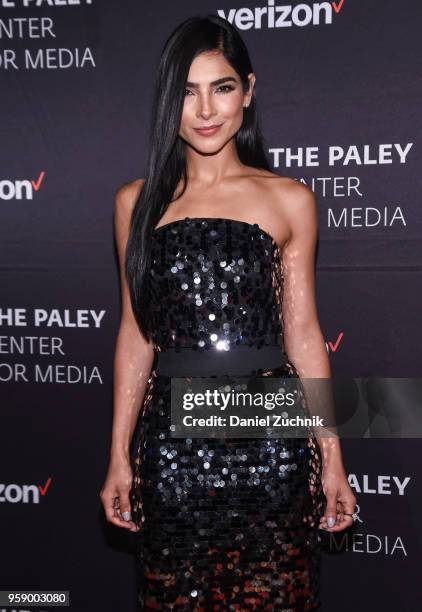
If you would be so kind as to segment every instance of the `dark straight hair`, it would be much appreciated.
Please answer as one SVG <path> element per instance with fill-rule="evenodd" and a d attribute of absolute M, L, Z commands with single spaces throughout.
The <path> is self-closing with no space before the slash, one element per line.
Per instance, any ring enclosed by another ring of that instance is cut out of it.
<path fill-rule="evenodd" d="M 238 31 L 227 20 L 211 14 L 205 16 L 194 16 L 184 21 L 174 30 L 165 43 L 160 58 L 154 93 L 145 180 L 132 214 L 129 235 L 126 250 L 125 269 L 133 311 L 139 327 L 146 339 L 150 340 L 152 328 L 152 314 L 150 307 L 148 274 L 149 270 L 152 235 L 155 227 L 172 201 L 175 191 L 181 180 L 183 187 L 179 197 L 183 194 L 187 186 L 185 143 L 178 135 L 183 110 L 185 86 L 192 61 L 201 53 L 218 49 L 240 77 L 244 93 L 249 89 L 248 75 L 253 69 L 247 49 Z M 263 139 L 259 128 L 254 88 L 249 106 L 245 108 L 243 122 L 235 137 L 238 156 L 242 163 L 249 166 L 270 170 L 270 166 L 264 150 Z"/>

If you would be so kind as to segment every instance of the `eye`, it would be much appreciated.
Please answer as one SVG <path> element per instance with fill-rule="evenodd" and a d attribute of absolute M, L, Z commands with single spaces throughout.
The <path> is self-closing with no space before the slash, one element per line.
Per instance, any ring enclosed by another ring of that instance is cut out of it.
<path fill-rule="evenodd" d="M 224 94 L 234 90 L 235 89 L 233 86 L 229 85 L 222 85 L 218 87 L 216 91 L 219 92 L 224 93 Z M 194 95 L 193 92 L 186 88 L 185 88 L 184 92 L 184 96 L 187 97 L 191 95 Z"/>
<path fill-rule="evenodd" d="M 223 93 L 229 93 L 229 92 L 234 90 L 234 87 L 230 85 L 223 85 L 219 87 L 218 87 L 217 91 L 220 90 L 226 90 L 221 92 Z"/>

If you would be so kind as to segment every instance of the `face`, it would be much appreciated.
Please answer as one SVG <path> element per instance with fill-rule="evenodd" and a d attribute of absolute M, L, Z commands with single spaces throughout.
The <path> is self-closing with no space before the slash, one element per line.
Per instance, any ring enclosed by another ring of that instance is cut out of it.
<path fill-rule="evenodd" d="M 239 76 L 219 51 L 203 52 L 193 60 L 191 65 L 184 91 L 185 95 L 179 135 L 191 146 L 200 152 L 209 153 L 218 151 L 234 136 L 241 126 L 243 121 L 244 105 L 250 104 L 255 78 L 253 73 L 248 74 L 249 84 L 249 90 L 244 94 Z M 217 126 L 210 130 L 199 130 L 211 126 Z"/>

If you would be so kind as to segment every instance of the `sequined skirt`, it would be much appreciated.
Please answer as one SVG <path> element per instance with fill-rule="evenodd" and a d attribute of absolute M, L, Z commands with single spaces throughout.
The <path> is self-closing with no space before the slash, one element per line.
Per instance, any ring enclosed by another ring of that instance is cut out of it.
<path fill-rule="evenodd" d="M 324 503 L 321 481 L 321 454 L 315 438 L 238 439 L 200 438 L 171 438 L 170 418 L 171 376 L 220 376 L 220 357 L 210 351 L 208 356 L 184 350 L 182 356 L 166 352 L 159 356 L 150 378 L 141 413 L 141 422 L 133 463 L 134 479 L 130 496 L 134 520 L 142 527 L 135 535 L 139 610 L 210 611 L 261 611 L 274 610 L 297 612 L 317 609 L 320 605 L 319 592 L 320 542 L 318 527 Z M 286 377 L 297 376 L 295 369 L 274 347 L 255 349 L 250 347 L 225 362 L 225 375 Z"/>

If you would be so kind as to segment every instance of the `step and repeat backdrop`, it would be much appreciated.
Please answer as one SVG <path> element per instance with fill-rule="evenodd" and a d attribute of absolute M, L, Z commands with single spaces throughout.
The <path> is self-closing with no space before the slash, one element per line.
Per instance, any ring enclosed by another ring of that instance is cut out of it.
<path fill-rule="evenodd" d="M 107 469 L 112 417 L 112 365 L 120 313 L 119 278 L 113 232 L 114 193 L 121 184 L 144 175 L 152 89 L 161 47 L 171 30 L 184 19 L 195 14 L 217 13 L 237 27 L 249 48 L 255 72 L 258 107 L 273 171 L 300 180 L 314 189 L 319 207 L 319 241 L 317 257 L 317 297 L 321 324 L 334 375 L 360 378 L 361 387 L 350 385 L 351 406 L 369 398 L 376 378 L 389 377 L 421 384 L 422 306 L 421 116 L 420 105 L 422 91 L 420 29 L 422 6 L 419 2 L 339 0 L 335 2 L 220 1 L 62 0 L 0 0 L 0 403 L 0 526 L 1 534 L 0 589 L 69 590 L 72 611 L 134 612 L 136 601 L 132 535 L 105 522 L 99 495 Z M 359 518 L 353 529 L 335 535 L 323 533 L 322 598 L 324 612 L 388 610 L 417 611 L 421 606 L 421 440 L 417 437 L 386 439 L 371 437 L 370 422 L 360 438 L 342 440 L 343 454 L 349 480 L 357 497 Z M 17 612 L 33 608 L 14 606 Z"/>

